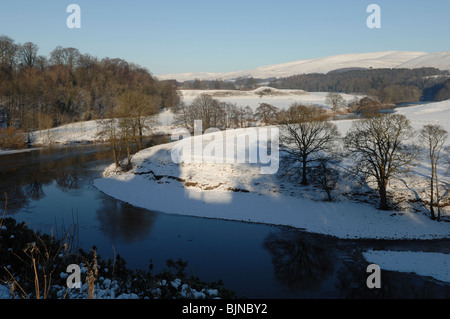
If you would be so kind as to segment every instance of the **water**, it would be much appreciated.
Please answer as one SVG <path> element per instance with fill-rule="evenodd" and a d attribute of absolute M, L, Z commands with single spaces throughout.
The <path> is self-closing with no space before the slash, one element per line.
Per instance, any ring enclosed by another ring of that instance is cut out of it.
<path fill-rule="evenodd" d="M 414 275 L 383 271 L 383 289 L 374 291 L 366 288 L 367 264 L 361 257 L 361 251 L 368 249 L 378 249 L 413 250 L 419 248 L 425 250 L 449 250 L 449 241 L 424 242 L 368 241 L 346 241 L 319 235 L 315 235 L 284 227 L 181 216 L 140 209 L 106 196 L 92 185 L 93 179 L 101 177 L 102 172 L 111 162 L 109 149 L 92 145 L 90 146 L 60 147 L 0 156 L 0 194 L 8 193 L 8 206 L 7 215 L 26 222 L 31 228 L 60 235 L 72 225 L 77 224 L 79 231 L 78 238 L 80 248 L 90 249 L 94 244 L 102 258 L 114 258 L 114 252 L 124 257 L 129 268 L 146 269 L 152 259 L 155 273 L 163 269 L 168 258 L 188 260 L 188 272 L 207 281 L 223 281 L 226 287 L 235 290 L 239 296 L 253 298 L 408 298 L 450 298 L 450 287 Z"/>

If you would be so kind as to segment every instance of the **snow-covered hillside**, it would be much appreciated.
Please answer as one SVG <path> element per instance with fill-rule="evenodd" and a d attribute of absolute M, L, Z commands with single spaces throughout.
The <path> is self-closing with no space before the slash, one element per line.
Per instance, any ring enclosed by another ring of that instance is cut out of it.
<path fill-rule="evenodd" d="M 37 131 L 32 133 L 32 142 L 37 145 L 62 144 L 87 143 L 97 142 L 101 142 L 101 138 L 98 136 L 99 130 L 99 122 L 95 121 L 86 121 L 69 124 L 47 130 Z M 143 133 L 147 134 L 163 134 L 170 133 L 173 128 L 172 124 L 173 120 L 173 113 L 169 110 L 164 110 L 154 117 L 155 125 L 152 125 L 151 131 Z"/>
<path fill-rule="evenodd" d="M 144 150 L 133 157 L 134 168 L 128 172 L 116 172 L 112 165 L 105 173 L 105 177 L 94 182 L 96 186 L 109 195 L 134 205 L 156 211 L 175 214 L 292 226 L 312 232 L 331 235 L 343 238 L 381 238 L 404 239 L 450 238 L 450 228 L 448 223 L 439 223 L 431 221 L 425 209 L 415 202 L 416 196 L 424 196 L 428 185 L 429 168 L 426 159 L 421 160 L 410 175 L 405 175 L 400 181 L 392 181 L 390 187 L 394 200 L 399 201 L 401 209 L 395 212 L 380 211 L 375 208 L 377 203 L 363 203 L 344 195 L 362 187 L 350 178 L 343 178 L 335 193 L 336 203 L 323 202 L 320 191 L 302 187 L 277 175 L 260 175 L 260 164 L 224 164 L 203 162 L 176 164 L 172 158 L 173 150 L 177 153 L 182 144 L 175 142 Z M 450 110 L 450 101 L 406 108 L 399 111 L 407 116 L 417 129 L 429 122 L 442 124 L 450 132 L 450 125 L 447 120 Z M 335 121 L 341 133 L 345 134 L 352 124 L 351 120 Z M 212 140 L 210 135 L 194 137 L 195 145 L 202 141 L 207 144 Z M 450 183 L 449 177 L 444 170 L 440 170 L 442 183 Z M 241 153 L 248 152 L 249 145 L 238 145 L 236 151 Z M 238 136 L 248 133 L 244 130 L 237 130 L 230 133 Z M 213 140 L 220 144 L 220 135 Z M 422 116 L 426 111 L 429 118 Z"/>
<path fill-rule="evenodd" d="M 426 55 L 420 56 L 417 58 L 399 65 L 398 68 L 413 68 L 432 67 L 437 68 L 443 70 L 450 70 L 450 51 L 448 52 L 441 52 L 431 53 Z"/>
<path fill-rule="evenodd" d="M 334 70 L 349 68 L 396 68 L 418 58 L 425 57 L 417 65 L 424 66 L 428 66 L 429 61 L 435 63 L 432 57 L 426 58 L 428 54 L 424 52 L 404 51 L 389 51 L 385 52 L 374 52 L 366 53 L 344 54 L 334 56 L 303 60 L 279 64 L 263 66 L 251 70 L 247 70 L 225 73 L 200 73 L 166 74 L 156 76 L 162 80 L 175 79 L 180 82 L 197 79 L 204 80 L 212 80 L 216 79 L 231 80 L 241 77 L 253 77 L 262 79 L 276 77 L 285 77 L 298 74 L 327 73 Z"/>

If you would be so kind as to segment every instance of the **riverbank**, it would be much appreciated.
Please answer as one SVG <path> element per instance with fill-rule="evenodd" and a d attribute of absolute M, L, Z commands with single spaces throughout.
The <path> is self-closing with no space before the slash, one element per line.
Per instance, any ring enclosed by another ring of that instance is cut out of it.
<path fill-rule="evenodd" d="M 240 164 L 209 164 L 205 163 L 175 164 L 171 157 L 171 152 L 181 145 L 176 143 L 169 143 L 144 150 L 133 156 L 133 169 L 126 172 L 116 171 L 114 166 L 110 166 L 104 173 L 105 177 L 94 181 L 96 187 L 112 197 L 142 208 L 174 214 L 288 226 L 303 229 L 309 232 L 333 236 L 346 239 L 433 239 L 450 237 L 450 223 L 439 223 L 431 220 L 424 212 L 420 213 L 413 210 L 391 211 L 380 211 L 369 203 L 362 203 L 355 200 L 342 199 L 332 203 L 322 201 L 323 195 L 313 187 L 305 188 L 283 179 L 279 174 L 269 175 L 260 175 L 260 165 Z M 355 185 L 346 184 L 341 187 L 347 190 Z M 244 130 L 237 130 L 235 134 L 243 134 Z M 202 136 L 196 137 L 200 143 Z"/>
<path fill-rule="evenodd" d="M 125 260 L 119 255 L 115 256 L 114 260 L 101 258 L 97 253 L 95 247 L 89 252 L 73 248 L 72 244 L 73 234 L 67 233 L 64 237 L 56 239 L 52 236 L 33 231 L 23 223 L 17 223 L 13 218 L 0 218 L 0 299 L 211 299 L 236 298 L 235 293 L 231 290 L 225 288 L 221 282 L 208 282 L 202 281 L 197 277 L 187 275 L 186 268 L 189 262 L 166 260 L 167 269 L 157 274 L 151 274 L 152 264 L 149 265 L 149 271 L 135 270 L 128 269 Z M 73 271 L 67 272 L 67 265 L 75 265 L 79 267 L 79 288 L 68 289 L 67 280 L 72 277 Z"/>

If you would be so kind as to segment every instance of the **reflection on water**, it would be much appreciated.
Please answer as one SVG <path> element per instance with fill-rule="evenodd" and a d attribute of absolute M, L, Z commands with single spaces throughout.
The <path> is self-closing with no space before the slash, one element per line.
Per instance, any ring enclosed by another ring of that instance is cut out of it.
<path fill-rule="evenodd" d="M 330 248 L 326 242 L 314 242 L 305 240 L 305 236 L 301 236 L 299 232 L 286 230 L 282 232 L 269 234 L 264 242 L 264 247 L 269 250 L 272 257 L 272 262 L 274 267 L 275 277 L 286 286 L 293 291 L 300 290 L 315 290 L 333 274 L 337 257 L 336 249 Z"/>
<path fill-rule="evenodd" d="M 367 275 L 366 271 L 367 263 L 361 258 L 361 252 L 370 249 L 412 250 L 416 249 L 448 251 L 450 246 L 448 242 L 429 242 L 347 241 L 311 234 L 288 228 L 163 214 L 137 208 L 109 197 L 94 188 L 92 184 L 93 179 L 100 177 L 103 170 L 111 162 L 109 150 L 98 146 L 79 146 L 75 147 L 64 147 L 0 156 L 0 193 L 8 192 L 8 214 L 44 231 L 51 232 L 57 225 L 78 223 L 80 248 L 88 249 L 95 245 L 103 258 L 113 257 L 116 252 L 126 259 L 129 268 L 147 269 L 149 261 L 153 260 L 156 272 L 163 269 L 167 258 L 189 260 L 188 270 L 204 280 L 213 281 L 223 280 L 226 286 L 236 291 L 238 295 L 253 298 L 450 298 L 450 287 L 414 275 L 382 271 L 382 290 L 369 290 L 366 285 Z M 0 205 L 4 205 L 4 198 L 0 195 Z"/>
<path fill-rule="evenodd" d="M 61 190 L 66 192 L 70 190 L 79 188 L 79 180 L 78 171 L 83 164 L 95 162 L 95 161 L 106 162 L 110 155 L 107 149 L 97 146 L 80 146 L 76 147 L 56 147 L 51 149 L 45 148 L 33 151 L 0 156 L 0 194 L 8 193 L 8 215 L 30 204 L 30 200 L 38 201 L 46 196 L 44 186 L 49 185 L 56 181 L 56 184 Z M 4 205 L 5 198 L 0 195 L 0 204 Z"/>
<path fill-rule="evenodd" d="M 264 241 L 264 247 L 270 251 L 274 268 L 275 277 L 294 294 L 307 298 L 316 297 L 347 299 L 359 298 L 376 299 L 418 299 L 439 298 L 446 299 L 450 298 L 450 286 L 436 282 L 432 280 L 409 274 L 382 270 L 382 289 L 368 289 L 366 283 L 369 274 L 366 272 L 368 263 L 362 259 L 361 252 L 380 245 L 399 246 L 398 242 L 392 244 L 388 241 L 362 242 L 351 242 L 302 232 L 290 229 L 286 229 L 279 232 L 271 233 Z M 428 248 L 436 245 L 428 242 Z M 404 243 L 407 248 L 413 243 Z"/>
<path fill-rule="evenodd" d="M 147 238 L 149 234 L 156 217 L 155 214 L 146 210 L 137 208 L 127 204 L 119 202 L 111 198 L 104 197 L 101 200 L 102 205 L 97 210 L 97 218 L 101 225 L 102 230 L 110 239 L 115 240 L 119 239 L 127 243 L 131 243 L 143 241 Z"/>

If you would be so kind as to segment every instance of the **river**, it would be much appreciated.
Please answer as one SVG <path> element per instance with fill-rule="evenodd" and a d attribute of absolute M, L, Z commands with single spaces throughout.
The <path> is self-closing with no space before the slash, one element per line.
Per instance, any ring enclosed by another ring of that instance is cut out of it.
<path fill-rule="evenodd" d="M 188 261 L 188 273 L 208 282 L 222 280 L 227 288 L 232 289 L 241 297 L 274 299 L 315 298 L 450 298 L 450 286 L 411 274 L 382 271 L 382 289 L 369 290 L 366 285 L 368 263 L 361 256 L 361 252 L 370 249 L 416 250 L 450 252 L 449 241 L 374 241 L 340 240 L 326 236 L 305 233 L 299 230 L 283 227 L 173 215 L 137 208 L 109 197 L 94 187 L 93 182 L 111 162 L 110 150 L 98 145 L 48 147 L 46 148 L 0 156 L 0 204 L 4 204 L 3 193 L 7 193 L 8 199 L 7 217 L 13 217 L 19 221 L 24 221 L 31 227 L 46 233 L 61 234 L 73 225 L 77 226 L 77 242 L 80 248 L 89 249 L 95 245 L 101 258 L 113 258 L 115 252 L 125 259 L 130 269 L 146 269 L 152 259 L 155 273 L 163 269 L 168 258 Z"/>

